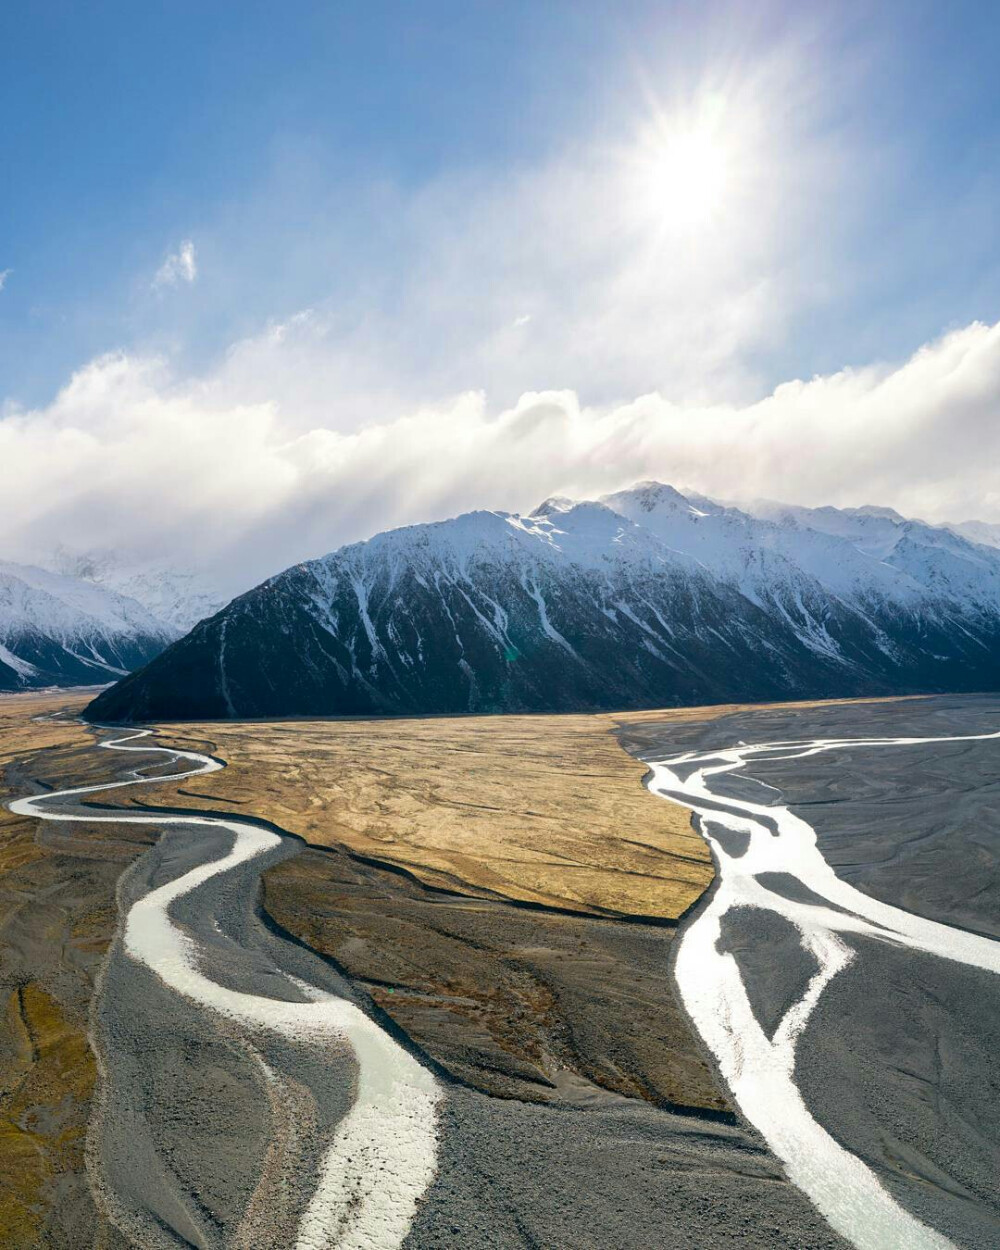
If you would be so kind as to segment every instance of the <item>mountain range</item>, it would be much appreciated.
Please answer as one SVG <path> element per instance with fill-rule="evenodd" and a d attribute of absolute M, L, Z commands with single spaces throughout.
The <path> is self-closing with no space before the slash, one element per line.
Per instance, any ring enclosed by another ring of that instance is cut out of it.
<path fill-rule="evenodd" d="M 179 635 L 177 630 L 165 624 L 134 599 L 85 581 L 28 565 L 0 562 L 0 692 L 56 685 L 83 685 L 107 683 L 146 663 Z"/>
<path fill-rule="evenodd" d="M 60 547 L 44 562 L 45 566 L 0 561 L 0 692 L 52 686 L 105 684 L 148 662 L 171 642 L 183 636 L 199 620 L 218 611 L 226 600 L 214 591 L 203 576 L 162 563 L 132 561 L 113 552 L 72 554 Z"/>
<path fill-rule="evenodd" d="M 649 481 L 592 502 L 552 497 L 529 515 L 480 510 L 446 521 L 389 531 L 285 571 L 239 597 L 94 701 L 87 714 L 109 720 L 388 713 L 416 714 L 503 711 L 556 711 L 945 690 L 996 689 L 1000 683 L 1000 549 L 955 528 L 931 526 L 884 508 L 800 508 L 765 502 L 736 507 Z"/>
<path fill-rule="evenodd" d="M 52 571 L 89 582 L 135 600 L 177 637 L 186 633 L 199 621 L 220 611 L 229 597 L 223 595 L 206 575 L 160 560 L 137 560 L 119 552 L 109 550 L 74 552 L 59 546 L 45 563 Z"/>

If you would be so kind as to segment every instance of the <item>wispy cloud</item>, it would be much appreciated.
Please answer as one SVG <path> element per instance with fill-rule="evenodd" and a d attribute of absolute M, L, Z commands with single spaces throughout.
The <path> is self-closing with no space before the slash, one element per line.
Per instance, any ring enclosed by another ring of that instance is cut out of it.
<path fill-rule="evenodd" d="M 198 219 L 199 251 L 211 252 L 212 280 L 196 301 L 151 301 L 169 329 L 149 336 L 177 344 L 200 371 L 211 353 L 226 349 L 224 326 L 265 325 L 277 312 L 308 305 L 315 310 L 313 333 L 326 339 L 307 362 L 324 378 L 309 385 L 298 363 L 281 376 L 279 361 L 243 361 L 236 399 L 297 407 L 302 418 L 346 429 L 389 418 L 470 389 L 484 388 L 495 407 L 510 405 L 526 390 L 570 385 L 588 402 L 607 402 L 655 388 L 679 401 L 751 398 L 788 372 L 772 363 L 814 308 L 847 282 L 837 239 L 853 216 L 846 188 L 866 162 L 840 160 L 840 137 L 825 127 L 810 57 L 792 40 L 748 65 L 739 61 L 660 100 L 634 86 L 614 107 L 607 127 L 547 147 L 529 160 L 438 167 L 419 182 L 370 175 L 347 181 L 326 152 L 293 144 L 280 145 L 255 188 Z M 179 283 L 178 261 L 169 259 L 163 277 Z M 812 360 L 851 359 L 834 345 L 821 356 Z"/>
<path fill-rule="evenodd" d="M 0 291 L 3 290 L 9 277 L 13 270 L 9 268 L 0 270 Z"/>
<path fill-rule="evenodd" d="M 168 255 L 154 277 L 152 284 L 154 290 L 176 286 L 182 282 L 190 284 L 196 280 L 198 273 L 194 243 L 189 238 L 181 242 L 177 251 Z"/>

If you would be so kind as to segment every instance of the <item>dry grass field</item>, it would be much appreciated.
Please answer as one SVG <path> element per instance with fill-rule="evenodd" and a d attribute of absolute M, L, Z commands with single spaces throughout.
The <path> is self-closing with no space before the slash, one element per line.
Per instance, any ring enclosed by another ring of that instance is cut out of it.
<path fill-rule="evenodd" d="M 454 1077 L 493 1094 L 542 1101 L 570 1101 L 617 1094 L 678 1106 L 724 1111 L 726 1103 L 674 999 L 668 970 L 675 923 L 712 882 L 711 861 L 685 810 L 652 798 L 641 784 L 646 768 L 624 750 L 617 736 L 640 739 L 658 724 L 705 722 L 743 708 L 718 707 L 617 714 L 316 720 L 160 725 L 159 739 L 210 752 L 228 761 L 227 769 L 194 782 L 153 786 L 121 796 L 126 802 L 244 813 L 265 818 L 316 847 L 264 874 L 264 909 L 286 931 L 333 959 L 414 1042 Z"/>
<path fill-rule="evenodd" d="M 229 767 L 188 787 L 157 787 L 129 796 L 133 801 L 252 812 L 320 847 L 339 846 L 414 873 L 423 883 L 466 893 L 599 914 L 675 918 L 700 896 L 713 876 L 708 852 L 682 809 L 651 801 L 641 784 L 645 768 L 623 751 L 613 736 L 616 721 L 606 716 L 506 716 L 391 720 L 323 720 L 159 726 L 159 737 L 198 746 L 226 760 Z"/>
<path fill-rule="evenodd" d="M 0 767 L 25 754 L 57 746 L 76 745 L 92 742 L 92 734 L 87 727 L 72 719 L 48 720 L 36 720 L 66 710 L 71 713 L 83 709 L 93 693 L 42 692 L 0 696 Z"/>
<path fill-rule="evenodd" d="M 654 724 L 705 721 L 746 709 L 744 704 L 612 714 L 475 716 L 413 719 L 333 719 L 167 724 L 156 727 L 161 740 L 206 751 L 227 761 L 227 769 L 188 785 L 152 787 L 122 797 L 132 803 L 243 811 L 268 820 L 318 847 L 340 847 L 408 871 L 426 884 L 467 893 L 601 915 L 676 920 L 704 891 L 713 879 L 709 854 L 683 808 L 652 800 L 641 784 L 646 768 L 621 748 L 614 731 Z"/>
<path fill-rule="evenodd" d="M 615 739 L 622 719 L 600 714 L 173 724 L 157 725 L 157 740 L 209 752 L 227 761 L 227 769 L 186 783 L 165 783 L 121 794 L 121 803 L 233 812 L 264 818 L 307 841 L 312 849 L 264 874 L 264 909 L 285 930 L 333 959 L 415 1043 L 453 1076 L 493 1094 L 547 1102 L 625 1094 L 664 1104 L 724 1110 L 726 1105 L 690 1034 L 669 987 L 669 950 L 675 920 L 698 899 L 713 878 L 710 857 L 683 809 L 652 799 L 641 783 L 646 771 Z"/>

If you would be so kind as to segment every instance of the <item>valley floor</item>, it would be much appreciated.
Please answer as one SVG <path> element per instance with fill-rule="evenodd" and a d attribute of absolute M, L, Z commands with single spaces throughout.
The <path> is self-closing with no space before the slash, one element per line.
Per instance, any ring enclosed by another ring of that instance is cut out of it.
<path fill-rule="evenodd" d="M 207 1246 L 283 1244 L 302 1211 L 326 1118 L 342 1114 L 355 1076 L 347 1056 L 320 1065 L 299 1044 L 267 1042 L 168 990 L 117 941 L 105 966 L 96 1007 L 90 998 L 119 914 L 223 853 L 217 826 L 170 823 L 168 812 L 202 813 L 276 830 L 273 849 L 250 865 L 202 884 L 173 909 L 218 991 L 265 1002 L 290 983 L 356 1003 L 430 1068 L 441 1088 L 439 1167 L 406 1240 L 407 1246 L 842 1246 L 753 1131 L 740 1121 L 678 999 L 671 973 L 678 919 L 693 914 L 714 876 L 708 849 L 683 808 L 655 800 L 642 787 L 645 764 L 658 751 L 808 732 L 827 722 L 861 727 L 933 719 L 959 725 L 964 701 L 898 701 L 743 708 L 723 707 L 604 716 L 483 717 L 164 725 L 147 741 L 224 759 L 224 770 L 100 794 L 93 802 L 163 822 L 82 821 L 89 809 L 72 799 L 42 822 L 0 811 L 0 960 L 9 1015 L 0 1030 L 1 1240 L 8 1246 L 172 1245 L 164 1227 Z M 58 694 L 0 699 L 4 798 L 129 776 L 181 770 L 168 757 L 93 750 L 104 731 L 48 716 L 84 700 Z M 833 803 L 823 849 L 856 884 L 911 907 L 947 862 L 964 864 L 958 841 L 969 797 L 956 799 L 950 840 L 929 829 L 916 853 L 898 822 L 856 856 Z M 106 1068 L 100 1115 L 92 1119 L 90 1156 L 109 1199 L 132 1212 L 132 1243 L 105 1222 L 85 1181 L 83 1140 L 97 1075 L 87 1042 L 87 1017 Z M 927 904 L 964 925 L 975 908 L 974 869 L 961 866 Z M 811 1099 L 824 1098 L 823 1071 L 844 1079 L 842 1042 L 812 1047 Z M 990 830 L 974 842 L 987 903 L 998 878 Z M 730 933 L 751 968 L 773 933 Z M 830 788 L 829 774 L 787 772 L 771 784 Z M 864 822 L 885 824 L 882 797 L 868 784 Z M 253 1213 L 272 1191 L 285 1205 L 268 1225 Z"/>
<path fill-rule="evenodd" d="M 651 1103 L 726 1112 L 726 1103 L 669 991 L 670 920 L 691 904 L 712 879 L 709 857 L 683 815 L 652 806 L 640 785 L 644 770 L 616 746 L 607 717 L 526 717 L 162 727 L 157 740 L 206 749 L 231 761 L 224 773 L 108 797 L 124 803 L 248 813 L 274 821 L 318 844 L 264 874 L 266 915 L 341 964 L 349 977 L 445 1071 L 474 1088 L 509 1097 L 583 1105 L 625 1094 Z M 0 811 L 0 963 L 7 1014 L 0 1032 L 4 1164 L 0 1206 L 0 1239 L 6 1245 L 115 1243 L 117 1235 L 93 1206 L 85 1179 L 84 1144 L 97 1072 L 86 1032 L 95 979 L 117 926 L 117 878 L 157 838 L 157 829 L 126 824 L 47 824 Z M 0 741 L 4 803 L 27 792 L 109 781 L 128 775 L 136 760 L 93 750 L 98 733 L 74 718 L 89 695 L 49 692 L 0 698 Z M 618 918 L 632 913 L 649 922 L 623 928 Z"/>
<path fill-rule="evenodd" d="M 985 696 L 941 696 L 891 704 L 759 708 L 692 727 L 651 727 L 631 733 L 630 746 L 653 765 L 652 791 L 694 809 L 718 865 L 718 884 L 683 932 L 675 972 L 682 999 L 715 1055 L 736 1104 L 784 1160 L 790 1175 L 858 1249 L 990 1250 L 1000 1243 L 1000 1211 L 995 1182 L 1000 1162 L 1000 807 L 1000 698 Z"/>

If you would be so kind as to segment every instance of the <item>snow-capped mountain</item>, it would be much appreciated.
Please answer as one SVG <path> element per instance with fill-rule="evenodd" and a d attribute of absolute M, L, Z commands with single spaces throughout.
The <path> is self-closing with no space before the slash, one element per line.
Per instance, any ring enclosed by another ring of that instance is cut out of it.
<path fill-rule="evenodd" d="M 54 571 L 105 587 L 142 604 L 152 616 L 179 635 L 187 632 L 200 620 L 217 612 L 228 601 L 204 574 L 180 568 L 163 561 L 137 561 L 112 551 L 73 553 L 63 547 L 56 550 L 48 564 Z"/>
<path fill-rule="evenodd" d="M 177 636 L 177 632 L 166 627 L 135 600 L 86 581 L 26 565 L 0 562 L 0 690 L 15 690 L 53 685 L 88 685 L 108 682 L 149 661 Z"/>
<path fill-rule="evenodd" d="M 740 509 L 654 483 L 643 483 L 595 502 L 550 498 L 530 517 L 482 510 L 448 521 L 393 530 L 287 570 L 244 595 L 94 702 L 93 715 L 110 719 L 607 708 L 721 701 L 1000 687 L 1000 551 L 881 509 L 796 509 L 767 504 Z"/>
<path fill-rule="evenodd" d="M 1000 553 L 993 545 L 974 540 L 951 526 L 932 526 L 923 521 L 906 519 L 890 508 L 866 507 L 845 509 L 792 507 L 774 505 L 752 508 L 760 516 L 769 517 L 783 531 L 798 530 L 806 535 L 806 543 L 813 543 L 813 534 L 825 534 L 844 540 L 865 557 L 869 557 L 915 584 L 924 598 L 929 594 L 970 609 L 977 604 L 988 610 L 996 608 L 1000 588 Z"/>

